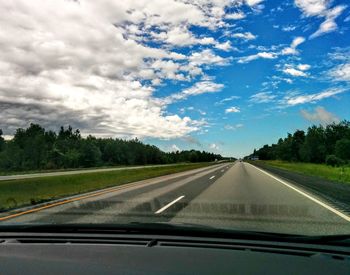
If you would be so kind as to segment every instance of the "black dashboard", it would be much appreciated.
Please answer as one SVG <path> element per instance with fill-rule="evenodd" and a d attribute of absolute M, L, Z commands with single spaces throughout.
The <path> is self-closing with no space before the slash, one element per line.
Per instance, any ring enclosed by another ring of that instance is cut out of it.
<path fill-rule="evenodd" d="M 308 245 L 297 243 L 293 243 L 239 240 L 230 240 L 210 238 L 206 238 L 147 235 L 112 235 L 107 236 L 79 234 L 20 234 L 22 235 L 6 233 L 0 236 L 0 274 L 143 274 L 350 274 L 350 253 L 348 247 L 336 249 L 332 246 Z"/>

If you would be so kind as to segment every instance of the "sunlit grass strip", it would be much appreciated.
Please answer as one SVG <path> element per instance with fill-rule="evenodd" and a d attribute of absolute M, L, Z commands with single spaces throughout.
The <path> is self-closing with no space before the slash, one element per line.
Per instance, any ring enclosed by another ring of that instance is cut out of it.
<path fill-rule="evenodd" d="M 137 181 L 170 174 L 189 170 L 212 165 L 212 163 L 197 163 L 195 164 L 179 165 L 159 167 L 145 168 L 129 170 L 122 170 L 73 175 L 69 175 L 16 180 L 0 181 L 0 211 L 4 211 L 12 208 L 16 208 L 56 199 L 87 192 Z"/>
<path fill-rule="evenodd" d="M 328 166 L 324 164 L 301 163 L 297 162 L 291 162 L 279 161 L 259 161 L 260 163 L 264 163 L 268 165 L 280 168 L 299 173 L 312 176 L 315 176 L 329 180 L 334 181 L 346 183 L 350 183 L 350 166 L 336 167 Z"/>

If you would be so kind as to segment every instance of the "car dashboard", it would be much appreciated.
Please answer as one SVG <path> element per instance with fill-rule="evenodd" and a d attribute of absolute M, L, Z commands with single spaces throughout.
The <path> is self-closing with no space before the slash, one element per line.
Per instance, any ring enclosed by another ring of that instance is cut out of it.
<path fill-rule="evenodd" d="M 350 256 L 349 247 L 335 247 L 331 245 L 327 245 L 249 240 L 214 238 L 208 238 L 189 236 L 126 234 L 59 234 L 37 233 L 33 234 L 3 233 L 0 237 L 0 274 L 163 274 L 312 274 L 350 274 Z"/>

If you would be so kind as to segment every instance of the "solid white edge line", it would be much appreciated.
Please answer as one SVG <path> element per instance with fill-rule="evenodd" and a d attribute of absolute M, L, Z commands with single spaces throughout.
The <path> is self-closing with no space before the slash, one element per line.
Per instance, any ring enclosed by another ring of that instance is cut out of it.
<path fill-rule="evenodd" d="M 265 174 L 271 177 L 277 181 L 292 189 L 302 195 L 308 198 L 318 204 L 329 210 L 347 221 L 350 222 L 350 217 L 341 212 L 326 204 L 322 202 L 310 195 L 305 193 L 297 188 L 293 186 L 292 186 L 286 182 L 263 170 L 249 163 L 248 164 L 252 166 L 256 169 Z"/>
<path fill-rule="evenodd" d="M 163 207 L 157 211 L 156 210 L 155 214 L 159 214 L 174 204 L 178 201 L 185 197 L 184 195 L 182 196 L 181 196 L 176 199 Z"/>
<path fill-rule="evenodd" d="M 209 178 L 210 180 L 215 178 L 215 175 Z"/>

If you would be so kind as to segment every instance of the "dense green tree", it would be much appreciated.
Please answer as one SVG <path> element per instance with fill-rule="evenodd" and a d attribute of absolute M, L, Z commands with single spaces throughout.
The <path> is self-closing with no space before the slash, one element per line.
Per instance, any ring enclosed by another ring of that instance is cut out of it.
<path fill-rule="evenodd" d="M 0 170 L 23 170 L 71 168 L 100 166 L 101 165 L 135 165 L 171 163 L 182 162 L 199 162 L 219 160 L 223 157 L 212 153 L 196 151 L 195 150 L 165 153 L 155 146 L 145 144 L 137 139 L 127 140 L 107 138 L 108 139 L 98 138 L 89 135 L 86 139 L 82 137 L 79 130 L 75 130 L 70 126 L 67 128 L 61 127 L 57 134 L 52 131 L 47 131 L 39 125 L 35 124 L 31 124 L 27 129 L 17 129 L 12 140 L 5 141 L 0 134 Z"/>
<path fill-rule="evenodd" d="M 326 126 L 325 131 L 325 141 L 326 146 L 327 154 L 334 154 L 335 150 L 335 145 L 337 141 L 343 138 L 347 138 L 350 139 L 350 122 L 344 121 L 341 122 L 336 124 L 337 123 L 333 123 L 331 124 Z"/>
<path fill-rule="evenodd" d="M 339 158 L 343 160 L 350 160 L 350 139 L 346 138 L 344 138 L 339 140 L 338 140 L 335 145 L 335 155 Z"/>
<path fill-rule="evenodd" d="M 298 130 L 294 132 L 291 143 L 291 160 L 294 161 L 299 161 L 301 160 L 301 156 L 300 151 L 305 141 L 305 132 L 300 130 Z"/>
<path fill-rule="evenodd" d="M 300 161 L 316 163 L 324 163 L 327 157 L 329 163 L 344 163 L 337 160 L 350 160 L 350 122 L 346 121 L 343 121 L 339 123 L 333 123 L 324 127 L 320 125 L 318 126 L 312 126 L 308 128 L 306 134 L 304 131 L 298 130 L 291 134 L 289 132 L 286 138 L 280 138 L 276 144 L 269 145 L 265 145 L 258 150 L 254 149 L 254 152 L 249 156 L 257 156 L 261 159 L 278 159 L 288 161 Z"/>
<path fill-rule="evenodd" d="M 326 154 L 326 149 L 325 140 L 324 129 L 322 126 L 316 127 L 318 126 L 313 126 L 308 128 L 307 134 L 305 140 L 305 142 L 301 148 L 300 152 L 302 160 L 307 162 L 320 163 L 325 162 Z"/>
<path fill-rule="evenodd" d="M 1 128 L 0 131 L 0 152 L 4 149 L 5 145 L 5 141 L 3 137 L 2 138 L 3 132 Z"/>
<path fill-rule="evenodd" d="M 326 164 L 334 167 L 336 166 L 340 166 L 340 165 L 344 164 L 344 161 L 336 156 L 334 155 L 328 155 L 326 158 Z"/>

